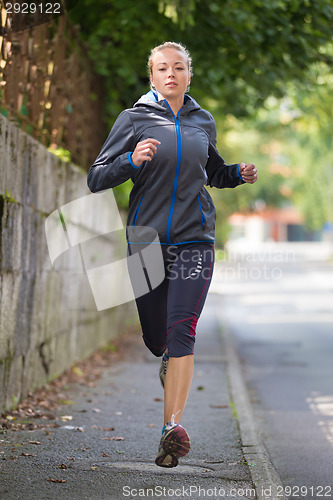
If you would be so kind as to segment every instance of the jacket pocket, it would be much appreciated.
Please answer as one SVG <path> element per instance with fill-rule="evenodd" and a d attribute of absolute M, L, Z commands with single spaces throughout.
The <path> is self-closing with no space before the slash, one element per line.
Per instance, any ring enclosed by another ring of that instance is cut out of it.
<path fill-rule="evenodd" d="M 197 198 L 200 210 L 202 225 L 203 229 L 204 228 L 206 224 L 206 220 L 204 216 L 201 203 L 199 195 L 198 194 Z"/>
<path fill-rule="evenodd" d="M 142 197 L 135 212 L 133 220 L 133 226 L 136 226 L 137 219 L 139 214 L 140 208 L 142 204 L 144 197 L 143 195 Z"/>

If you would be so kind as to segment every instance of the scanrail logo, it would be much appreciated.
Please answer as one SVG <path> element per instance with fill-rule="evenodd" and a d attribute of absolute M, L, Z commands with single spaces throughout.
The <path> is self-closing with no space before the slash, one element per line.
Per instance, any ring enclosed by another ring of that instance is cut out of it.
<path fill-rule="evenodd" d="M 64 274 L 68 291 L 68 306 L 72 309 L 80 309 L 82 305 L 83 290 L 79 290 L 80 294 L 70 293 L 71 284 L 81 282 L 83 287 L 90 287 L 98 311 L 126 303 L 147 293 L 155 288 L 163 281 L 165 274 L 162 252 L 158 235 L 155 230 L 149 227 L 135 226 L 127 228 L 127 237 L 133 242 L 131 255 L 127 255 L 127 250 L 121 240 L 125 241 L 124 228 L 112 189 L 99 194 L 89 194 L 64 205 L 50 214 L 45 221 L 46 239 L 51 263 L 54 269 Z"/>

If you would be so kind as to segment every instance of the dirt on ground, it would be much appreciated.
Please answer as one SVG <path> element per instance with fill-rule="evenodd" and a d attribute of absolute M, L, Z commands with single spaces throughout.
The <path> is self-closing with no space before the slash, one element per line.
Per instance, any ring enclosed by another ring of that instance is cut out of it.
<path fill-rule="evenodd" d="M 16 408 L 12 410 L 1 414 L 0 421 L 0 430 L 10 430 L 14 431 L 23 430 L 32 430 L 40 428 L 54 428 L 60 425 L 57 421 L 56 410 L 59 406 L 69 404 L 67 394 L 74 384 L 89 387 L 94 387 L 102 375 L 105 369 L 118 362 L 129 359 L 134 353 L 137 346 L 142 344 L 141 336 L 137 328 L 133 327 L 97 351 L 87 359 L 77 363 L 64 372 L 61 376 L 48 383 L 41 388 L 29 393 L 27 398 L 20 402 Z"/>

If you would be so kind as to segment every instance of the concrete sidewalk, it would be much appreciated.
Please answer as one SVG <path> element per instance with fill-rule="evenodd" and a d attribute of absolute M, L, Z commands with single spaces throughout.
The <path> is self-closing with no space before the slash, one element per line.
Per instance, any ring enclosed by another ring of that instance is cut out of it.
<path fill-rule="evenodd" d="M 221 340 L 214 296 L 210 296 L 198 327 L 195 357 L 195 373 L 189 398 L 182 422 L 191 437 L 191 450 L 175 469 L 158 468 L 154 463 L 163 424 L 163 392 L 158 377 L 160 359 L 152 357 L 142 343 L 133 347 L 133 361 L 121 361 L 107 369 L 95 387 L 74 386 L 66 396 L 76 404 L 59 407 L 57 413 L 59 427 L 46 431 L 41 429 L 33 431 L 4 431 L 0 436 L 0 498 L 6 500 L 18 499 L 31 500 L 58 500 L 142 498 L 267 498 L 274 499 L 277 479 L 272 472 L 268 457 L 260 446 L 255 430 L 248 418 L 246 395 L 242 386 L 239 366 L 229 339 Z M 245 444 L 250 453 L 244 454 L 244 432 L 251 433 L 250 443 Z M 71 421 L 62 421 L 61 416 L 73 416 Z M 235 382 L 228 385 L 231 374 Z"/>

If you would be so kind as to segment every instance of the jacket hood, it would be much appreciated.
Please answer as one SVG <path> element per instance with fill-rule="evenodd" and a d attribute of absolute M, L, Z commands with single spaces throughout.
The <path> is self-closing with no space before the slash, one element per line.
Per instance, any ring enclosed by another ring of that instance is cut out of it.
<path fill-rule="evenodd" d="M 141 96 L 139 100 L 134 104 L 134 107 L 145 106 L 151 107 L 157 110 L 166 112 L 167 111 L 171 111 L 165 99 L 158 100 L 158 96 L 156 92 L 150 90 L 149 92 Z M 188 113 L 192 111 L 202 109 L 199 105 L 193 98 L 186 94 L 185 93 L 184 99 L 183 112 Z"/>

